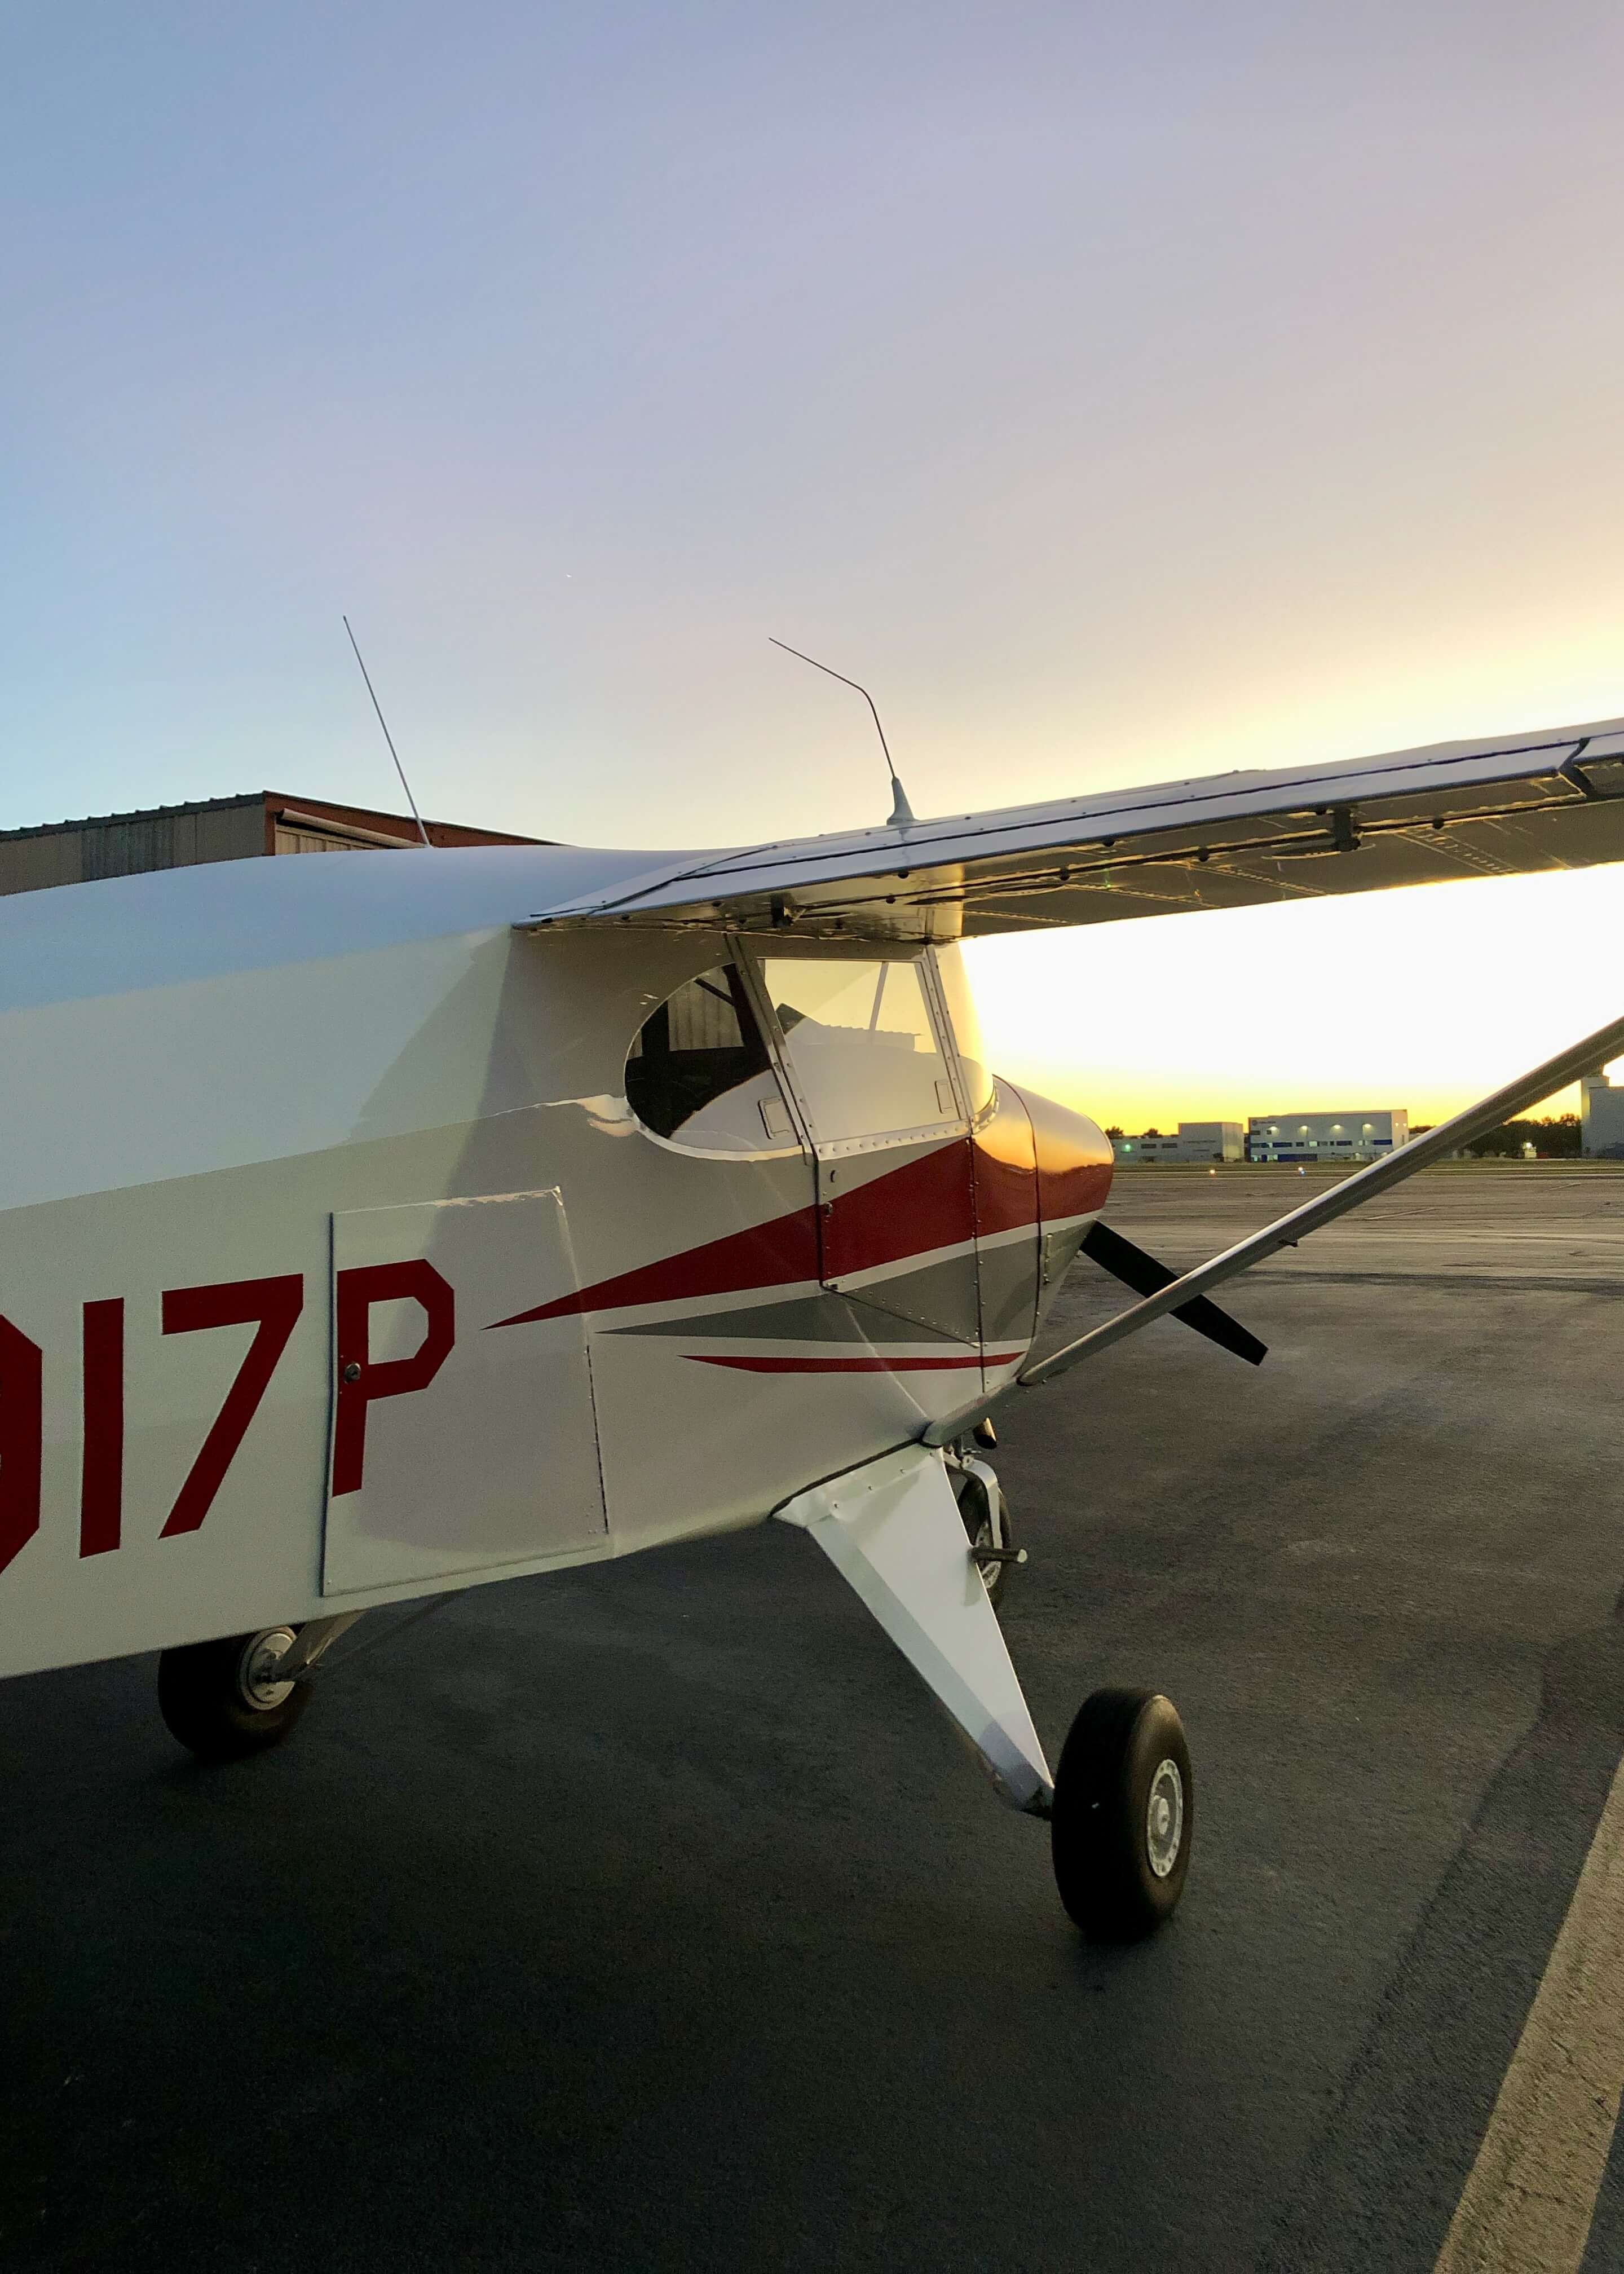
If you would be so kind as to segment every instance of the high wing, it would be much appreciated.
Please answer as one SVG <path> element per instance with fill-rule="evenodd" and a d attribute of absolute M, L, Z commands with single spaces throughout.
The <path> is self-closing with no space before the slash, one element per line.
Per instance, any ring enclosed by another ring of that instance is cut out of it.
<path fill-rule="evenodd" d="M 1624 719 L 1492 739 L 1441 744 L 1344 764 L 1246 772 L 680 858 L 631 881 L 534 911 L 538 927 L 619 922 L 669 927 L 725 925 L 829 936 L 952 939 L 1492 876 L 1570 869 L 1624 860 Z"/>

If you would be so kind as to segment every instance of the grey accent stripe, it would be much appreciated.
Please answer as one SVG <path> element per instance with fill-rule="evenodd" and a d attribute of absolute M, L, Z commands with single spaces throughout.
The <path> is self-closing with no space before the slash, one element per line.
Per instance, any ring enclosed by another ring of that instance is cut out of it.
<path fill-rule="evenodd" d="M 851 1303 L 974 1347 L 980 1340 L 976 1259 L 973 1250 L 929 1266 L 847 1289 L 846 1299 Z"/>
<path fill-rule="evenodd" d="M 1040 1321 L 1046 1316 L 1060 1291 L 1061 1284 L 1075 1261 L 1087 1226 L 1084 1224 L 1076 1224 L 1042 1232 L 1038 1314 Z"/>
<path fill-rule="evenodd" d="M 902 1340 L 976 1346 L 980 1341 L 1029 1340 L 1034 1330 L 1038 1288 L 1036 1238 L 982 1251 L 979 1262 L 972 1251 L 837 1292 L 698 1313 L 653 1322 L 599 1329 L 600 1334 L 867 1345 L 876 1337 L 876 1316 L 910 1330 Z M 1064 1269 L 1081 1236 L 1080 1230 L 1062 1234 Z"/>
<path fill-rule="evenodd" d="M 989 1344 L 1004 1343 L 1011 1336 L 1028 1342 L 1034 1332 L 1039 1276 L 1036 1226 L 1021 1241 L 997 1247 L 983 1247 L 980 1255 L 980 1288 L 982 1337 Z"/>
<path fill-rule="evenodd" d="M 868 1345 L 873 1339 L 873 1329 L 853 1315 L 848 1299 L 832 1292 L 822 1296 L 695 1314 L 653 1323 L 598 1329 L 605 1334 L 682 1338 L 690 1341 L 711 1337 L 731 1340 L 762 1340 Z M 914 1329 L 907 1340 L 954 1342 L 963 1338 L 917 1321 L 909 1321 Z"/>

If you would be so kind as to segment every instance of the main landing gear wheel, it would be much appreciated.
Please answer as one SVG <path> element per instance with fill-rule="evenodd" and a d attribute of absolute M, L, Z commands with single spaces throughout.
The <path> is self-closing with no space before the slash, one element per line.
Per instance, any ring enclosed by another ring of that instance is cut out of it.
<path fill-rule="evenodd" d="M 1073 1920 L 1093 1940 L 1125 1941 L 1140 1939 L 1165 1922 L 1177 1905 L 1186 1876 L 1194 1823 L 1194 1790 L 1189 1751 L 1178 1713 L 1166 1696 L 1139 1690 L 1102 1689 L 1085 1701 L 1068 1734 L 1056 1776 L 1051 1825 L 1054 1871 L 1062 1901 Z"/>
<path fill-rule="evenodd" d="M 978 1475 L 965 1475 L 958 1493 L 960 1514 L 989 1601 L 996 1610 L 1002 1602 L 1015 1548 L 1010 1521 L 1008 1500 L 1000 1485 L 987 1486 Z"/>
<path fill-rule="evenodd" d="M 160 1655 L 158 1675 L 159 1708 L 171 1734 L 202 1761 L 215 1763 L 241 1758 L 274 1745 L 288 1735 L 304 1710 L 310 1694 L 306 1684 L 267 1678 L 276 1660 L 291 1649 L 297 1630 L 285 1625 L 245 1635 L 165 1650 Z"/>

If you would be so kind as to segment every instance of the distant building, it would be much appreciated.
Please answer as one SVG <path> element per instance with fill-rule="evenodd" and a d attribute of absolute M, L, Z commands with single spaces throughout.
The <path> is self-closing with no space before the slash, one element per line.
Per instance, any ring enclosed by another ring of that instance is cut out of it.
<path fill-rule="evenodd" d="M 1243 1130 L 1239 1122 L 1180 1122 L 1176 1134 L 1147 1133 L 1112 1140 L 1116 1160 L 1125 1163 L 1239 1162 L 1244 1156 Z"/>
<path fill-rule="evenodd" d="M 1586 1157 L 1624 1158 L 1624 1087 L 1615 1088 L 1605 1073 L 1585 1077 L 1581 1082 L 1581 1151 Z"/>
<path fill-rule="evenodd" d="M 1409 1141 L 1408 1110 L 1365 1110 L 1330 1114 L 1281 1114 L 1252 1116 L 1249 1121 L 1246 1142 L 1247 1158 L 1258 1163 L 1331 1163 L 1372 1160 Z"/>
<path fill-rule="evenodd" d="M 417 825 L 412 817 L 266 791 L 0 832 L 0 894 L 195 864 L 268 855 L 365 849 L 422 849 Z M 424 825 L 435 846 L 519 845 L 545 841 L 461 825 L 430 821 Z"/>
<path fill-rule="evenodd" d="M 1147 1133 L 1113 1139 L 1113 1153 L 1116 1162 L 1130 1164 L 1141 1164 L 1177 1158 L 1178 1140 L 1176 1135 L 1165 1135 L 1160 1133 Z"/>

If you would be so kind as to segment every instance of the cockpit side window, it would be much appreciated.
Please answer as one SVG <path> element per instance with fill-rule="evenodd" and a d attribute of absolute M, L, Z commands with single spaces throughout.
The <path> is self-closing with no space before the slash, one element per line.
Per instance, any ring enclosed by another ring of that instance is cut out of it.
<path fill-rule="evenodd" d="M 649 1017 L 631 1046 L 625 1073 L 627 1099 L 641 1122 L 660 1135 L 704 1149 L 756 1153 L 794 1141 L 794 1133 L 742 977 L 734 968 L 724 964 L 685 983 Z"/>

